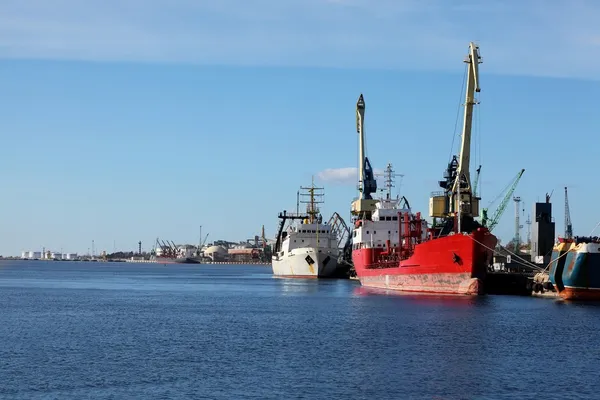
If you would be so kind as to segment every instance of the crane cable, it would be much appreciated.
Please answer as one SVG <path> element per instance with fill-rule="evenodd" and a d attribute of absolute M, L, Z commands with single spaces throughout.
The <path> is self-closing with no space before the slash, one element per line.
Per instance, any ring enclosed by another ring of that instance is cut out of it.
<path fill-rule="evenodd" d="M 462 101 L 465 88 L 465 84 L 467 73 L 468 64 L 465 64 L 465 68 L 463 76 L 463 80 L 461 85 L 460 96 L 457 108 L 454 131 L 452 138 L 452 142 L 450 150 L 449 158 L 448 159 L 448 163 L 450 163 L 454 149 L 454 145 L 457 134 L 458 121 L 459 119 L 461 106 L 463 105 Z"/>
<path fill-rule="evenodd" d="M 482 165 L 481 144 L 482 133 L 481 128 L 481 105 L 479 105 L 481 103 L 480 98 L 481 100 L 481 92 L 479 92 L 478 97 L 478 102 L 479 107 L 477 109 L 476 116 L 477 114 L 476 123 L 476 131 L 475 129 L 477 141 L 476 152 L 476 159 L 478 160 L 477 165 Z M 476 197 L 482 198 L 481 193 L 481 180 L 479 179 L 477 188 L 479 192 L 474 194 L 478 196 Z M 479 174 L 477 178 L 480 178 Z"/>
<path fill-rule="evenodd" d="M 518 178 L 520 172 L 518 173 L 516 177 L 512 178 L 510 182 L 505 186 L 493 200 L 488 203 L 488 208 L 504 195 L 506 194 L 506 193 L 512 186 Z"/>
<path fill-rule="evenodd" d="M 505 247 L 500 245 L 501 248 L 518 259 L 522 260 L 520 263 L 525 266 L 527 266 L 530 268 L 540 270 L 542 271 L 546 269 L 545 268 L 539 267 L 535 264 L 531 263 L 531 262 L 524 259 L 518 255 L 505 248 Z M 496 253 L 496 250 L 491 248 L 483 243 L 478 241 L 470 235 L 468 235 L 471 239 L 485 248 L 495 253 Z M 515 261 L 515 263 L 519 263 L 520 262 Z"/>
<path fill-rule="evenodd" d="M 598 227 L 599 225 L 600 227 L 600 221 L 599 221 L 594 228 L 590 233 L 588 236 L 591 236 L 593 233 Z"/>
<path fill-rule="evenodd" d="M 568 249 L 565 253 L 554 259 L 550 260 L 547 266 L 543 268 L 536 265 L 522 258 L 516 254 L 507 249 L 503 246 L 500 245 L 501 248 L 512 255 L 513 255 L 519 259 L 523 260 L 522 262 L 517 260 L 514 262 L 517 264 L 529 267 L 530 268 L 538 270 L 540 272 L 544 272 L 555 262 L 569 253 L 575 251 L 572 249 Z M 489 250 L 496 252 L 496 250 L 489 247 L 473 238 L 472 236 L 469 236 L 472 240 Z M 600 225 L 600 222 L 597 224 Z"/>

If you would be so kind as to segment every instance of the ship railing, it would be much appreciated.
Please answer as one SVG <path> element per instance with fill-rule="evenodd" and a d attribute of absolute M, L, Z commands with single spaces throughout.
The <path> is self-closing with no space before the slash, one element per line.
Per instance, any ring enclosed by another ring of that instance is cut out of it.
<path fill-rule="evenodd" d="M 445 194 L 445 192 L 443 191 L 432 191 L 430 195 L 432 197 L 444 196 Z"/>
<path fill-rule="evenodd" d="M 302 213 L 286 212 L 285 215 L 285 217 L 290 218 L 309 218 L 309 217 L 306 213 Z M 283 218 L 284 214 L 280 212 L 279 217 L 282 218 Z"/>
<path fill-rule="evenodd" d="M 591 243 L 596 244 L 600 243 L 600 237 L 596 236 L 576 236 L 572 239 L 574 240 L 576 244 L 583 243 Z"/>

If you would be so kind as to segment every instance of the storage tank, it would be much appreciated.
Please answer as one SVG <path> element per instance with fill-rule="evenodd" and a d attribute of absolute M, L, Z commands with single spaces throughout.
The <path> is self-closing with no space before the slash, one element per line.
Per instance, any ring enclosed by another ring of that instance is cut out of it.
<path fill-rule="evenodd" d="M 65 256 L 65 259 L 70 260 L 76 260 L 77 258 L 77 253 L 67 253 L 63 256 Z"/>
<path fill-rule="evenodd" d="M 57 252 L 53 252 L 52 254 L 51 252 L 51 258 L 54 259 L 58 259 L 58 260 L 62 259 L 62 254 Z"/>
<path fill-rule="evenodd" d="M 31 258 L 35 260 L 38 260 L 42 258 L 42 252 L 40 251 L 35 251 L 30 253 L 34 253 L 33 254 Z"/>
<path fill-rule="evenodd" d="M 28 259 L 30 258 L 29 255 L 30 252 L 26 251 L 23 251 L 21 257 L 23 259 Z"/>
<path fill-rule="evenodd" d="M 205 257 L 209 258 L 213 261 L 224 261 L 228 253 L 228 250 L 221 246 L 209 246 L 204 252 Z"/>

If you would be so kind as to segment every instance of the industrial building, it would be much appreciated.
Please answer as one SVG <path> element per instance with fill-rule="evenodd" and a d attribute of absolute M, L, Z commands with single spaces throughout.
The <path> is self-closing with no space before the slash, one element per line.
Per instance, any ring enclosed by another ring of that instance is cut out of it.
<path fill-rule="evenodd" d="M 70 261 L 78 260 L 79 258 L 77 253 L 66 253 L 47 251 L 41 252 L 43 251 L 22 251 L 21 259 L 26 260 L 72 260 Z"/>
<path fill-rule="evenodd" d="M 521 242 L 520 229 L 522 226 L 519 221 L 519 198 L 515 198 L 516 205 L 515 216 L 515 235 L 512 242 L 511 251 L 505 248 L 496 249 L 494 257 L 494 270 L 502 270 L 516 272 L 521 272 L 524 268 L 533 272 L 532 268 L 527 266 L 528 262 L 539 265 L 542 268 L 549 264 L 556 236 L 555 227 L 555 223 L 552 216 L 552 205 L 550 202 L 550 195 L 546 194 L 545 202 L 536 202 L 533 206 L 533 221 L 527 221 L 531 231 L 528 235 L 528 239 L 525 245 Z"/>
<path fill-rule="evenodd" d="M 42 252 L 36 251 L 23 251 L 22 254 L 21 258 L 23 259 L 30 260 L 38 260 L 42 258 Z"/>
<path fill-rule="evenodd" d="M 263 248 L 232 248 L 228 250 L 229 261 L 238 262 L 253 262 L 260 261 L 263 252 Z"/>
<path fill-rule="evenodd" d="M 213 245 L 203 251 L 204 257 L 210 258 L 209 259 L 214 262 L 218 262 L 227 261 L 228 255 L 228 249 L 223 246 Z"/>

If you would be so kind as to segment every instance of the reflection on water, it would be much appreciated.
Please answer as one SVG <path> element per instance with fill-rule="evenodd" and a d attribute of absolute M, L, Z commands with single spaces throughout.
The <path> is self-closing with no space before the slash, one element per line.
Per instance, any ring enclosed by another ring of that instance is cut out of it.
<path fill-rule="evenodd" d="M 348 292 L 348 280 L 332 279 L 299 278 L 279 277 L 274 277 L 273 279 L 281 290 L 282 295 L 299 294 L 307 294 L 320 292 L 330 294 L 339 294 L 343 293 L 345 296 Z"/>
<path fill-rule="evenodd" d="M 473 296 L 444 294 L 433 294 L 401 291 L 360 286 L 353 289 L 353 294 L 356 296 L 390 296 L 402 298 L 416 304 L 422 304 L 443 302 L 445 304 L 467 305 L 480 304 L 485 301 L 485 296 Z"/>

